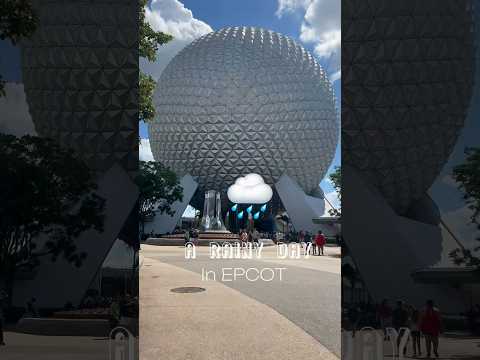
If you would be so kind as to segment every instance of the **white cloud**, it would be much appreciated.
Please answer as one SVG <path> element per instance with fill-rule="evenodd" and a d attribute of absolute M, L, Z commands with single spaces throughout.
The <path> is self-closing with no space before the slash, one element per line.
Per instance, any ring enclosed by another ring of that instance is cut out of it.
<path fill-rule="evenodd" d="M 191 41 L 207 33 L 212 31 L 212 28 L 204 22 L 193 17 L 193 13 L 188 9 L 178 0 L 153 0 L 149 8 L 146 9 L 146 19 L 150 24 L 154 30 L 164 32 L 170 34 L 179 40 L 189 40 Z"/>
<path fill-rule="evenodd" d="M 14 135 L 20 137 L 27 134 L 35 135 L 36 133 L 29 111 L 23 84 L 19 83 L 6 83 L 5 88 L 6 96 L 0 97 L 0 132 L 2 133 Z"/>
<path fill-rule="evenodd" d="M 279 18 L 280 18 L 285 14 L 292 13 L 296 11 L 297 9 L 302 8 L 306 9 L 311 2 L 311 0 L 278 0 L 278 8 L 275 14 Z"/>
<path fill-rule="evenodd" d="M 292 13 L 296 11 L 304 11 L 304 17 L 300 29 L 300 40 L 305 43 L 309 43 L 313 44 L 314 52 L 320 59 L 325 66 L 332 82 L 340 79 L 341 47 L 341 6 L 339 0 L 278 0 L 278 8 L 276 14 L 279 18 L 288 13 Z"/>
<path fill-rule="evenodd" d="M 139 160 L 142 161 L 154 161 L 154 158 L 152 153 L 151 150 L 149 139 L 141 139 L 139 147 Z"/>
<path fill-rule="evenodd" d="M 168 43 L 160 47 L 157 53 L 157 61 L 154 63 L 149 63 L 146 59 L 141 59 L 140 64 L 142 70 L 158 80 L 161 73 L 171 59 L 182 49 L 194 40 L 212 31 L 212 28 L 206 23 L 193 17 L 193 13 L 188 9 L 178 0 L 153 0 L 148 8 L 146 8 L 146 19 L 154 30 L 163 32 L 171 35 L 175 38 Z"/>
<path fill-rule="evenodd" d="M 266 184 L 261 176 L 257 174 L 252 173 L 242 177 L 238 178 L 233 185 L 230 186 L 227 192 L 227 195 L 230 201 L 234 203 L 247 204 L 262 204 L 267 202 L 273 197 L 273 192 L 270 186 Z"/>

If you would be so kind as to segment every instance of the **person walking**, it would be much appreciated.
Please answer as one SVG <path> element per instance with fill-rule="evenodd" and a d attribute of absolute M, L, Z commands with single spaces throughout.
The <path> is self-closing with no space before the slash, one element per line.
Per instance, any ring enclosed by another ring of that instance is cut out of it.
<path fill-rule="evenodd" d="M 248 242 L 248 233 L 243 229 L 241 229 L 240 232 L 240 240 L 242 244 L 243 245 Z"/>
<path fill-rule="evenodd" d="M 37 298 L 33 297 L 28 301 L 27 300 L 26 311 L 26 315 L 29 317 L 38 317 L 38 314 L 35 303 L 36 303 L 36 299 Z"/>
<path fill-rule="evenodd" d="M 319 230 L 315 238 L 315 242 L 317 246 L 318 250 L 318 255 L 324 255 L 324 246 L 326 242 L 326 239 L 321 230 Z"/>
<path fill-rule="evenodd" d="M 442 325 L 441 315 L 439 310 L 434 305 L 433 300 L 428 300 L 424 309 L 420 316 L 420 331 L 424 334 L 425 338 L 426 348 L 427 354 L 427 358 L 431 358 L 431 351 L 433 345 L 433 351 L 434 355 L 438 358 L 439 335 L 441 331 Z"/>
<path fill-rule="evenodd" d="M 121 316 L 121 308 L 120 295 L 117 294 L 112 302 L 110 306 L 110 316 L 109 320 L 111 329 L 117 327 L 120 322 Z"/>
<path fill-rule="evenodd" d="M 392 316 L 392 324 L 398 333 L 397 344 L 397 349 L 399 349 L 400 342 L 404 334 L 406 326 L 408 327 L 409 314 L 407 310 L 404 305 L 403 301 L 399 300 L 396 307 L 393 311 Z M 403 354 L 406 355 L 407 345 L 403 350 Z"/>
<path fill-rule="evenodd" d="M 377 317 L 379 321 L 381 329 L 383 330 L 384 336 L 384 341 L 389 340 L 386 328 L 390 326 L 391 324 L 392 315 L 392 311 L 389 305 L 388 300 L 389 299 L 384 299 L 377 309 Z"/>
<path fill-rule="evenodd" d="M 252 240 L 253 242 L 258 244 L 259 243 L 260 235 L 260 234 L 257 229 L 254 228 L 252 232 Z"/>
<path fill-rule="evenodd" d="M 317 251 L 316 236 L 317 235 L 313 236 L 312 234 L 312 255 L 316 255 Z"/>
<path fill-rule="evenodd" d="M 192 240 L 195 245 L 198 245 L 199 237 L 199 231 L 197 229 L 193 229 L 192 232 Z"/>
<path fill-rule="evenodd" d="M 305 234 L 305 239 L 307 255 L 311 250 L 312 248 L 312 238 L 310 232 L 306 231 Z"/>
<path fill-rule="evenodd" d="M 418 310 L 412 306 L 411 314 L 410 319 L 410 329 L 412 340 L 412 347 L 413 357 L 421 356 L 421 343 L 420 320 L 420 314 Z"/>
<path fill-rule="evenodd" d="M 303 230 L 300 230 L 298 234 L 298 243 L 302 245 L 302 247 L 305 242 L 305 234 Z"/>

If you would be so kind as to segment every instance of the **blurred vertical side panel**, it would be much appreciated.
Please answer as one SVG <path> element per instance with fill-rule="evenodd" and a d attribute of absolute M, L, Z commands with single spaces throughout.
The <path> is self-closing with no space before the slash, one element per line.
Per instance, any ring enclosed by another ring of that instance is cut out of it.
<path fill-rule="evenodd" d="M 0 321 L 3 337 L 0 342 L 0 359 L 24 358 L 107 359 L 138 359 L 138 218 L 136 205 L 138 193 L 134 180 L 138 170 L 138 64 L 139 0 L 98 1 L 76 0 L 32 0 L 28 1 L 6 1 L 1 4 L 2 20 L 0 73 L 1 77 L 0 114 Z"/>
<path fill-rule="evenodd" d="M 354 358 L 354 346 L 347 346 L 355 331 L 367 326 L 377 329 L 383 340 L 381 329 L 406 327 L 413 331 L 425 329 L 425 319 L 431 308 L 427 302 L 432 301 L 434 310 L 443 320 L 439 351 L 447 357 L 480 355 L 473 336 L 478 336 L 480 329 L 480 262 L 478 217 L 480 201 L 480 144 L 478 71 L 479 5 L 469 0 L 451 1 L 447 0 L 433 1 L 342 0 L 342 158 L 343 246 L 342 271 L 344 348 L 344 358 Z M 382 346 L 386 357 L 394 351 L 387 340 Z M 414 351 L 410 342 L 406 347 L 408 355 Z"/>

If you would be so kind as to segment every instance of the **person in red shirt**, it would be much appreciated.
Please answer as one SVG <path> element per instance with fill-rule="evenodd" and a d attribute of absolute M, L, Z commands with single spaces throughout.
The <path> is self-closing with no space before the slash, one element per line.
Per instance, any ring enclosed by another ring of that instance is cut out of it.
<path fill-rule="evenodd" d="M 318 255 L 324 255 L 324 246 L 326 242 L 326 239 L 321 230 L 320 229 L 315 237 L 315 242 L 317 246 L 318 250 Z"/>
<path fill-rule="evenodd" d="M 431 350 L 433 344 L 433 352 L 438 359 L 438 355 L 439 335 L 442 329 L 442 325 L 441 316 L 439 311 L 434 305 L 433 299 L 426 302 L 426 306 L 421 315 L 420 322 L 420 331 L 424 334 L 425 338 L 427 353 L 427 357 L 430 358 Z"/>

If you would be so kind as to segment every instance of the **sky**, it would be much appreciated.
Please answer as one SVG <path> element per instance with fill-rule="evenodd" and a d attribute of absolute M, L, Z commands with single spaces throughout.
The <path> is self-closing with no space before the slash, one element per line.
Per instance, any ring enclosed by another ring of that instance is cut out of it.
<path fill-rule="evenodd" d="M 142 70 L 150 74 L 157 79 L 170 60 L 184 47 L 195 39 L 213 31 L 229 26 L 255 26 L 275 31 L 291 37 L 299 42 L 315 56 L 317 60 L 326 71 L 332 83 L 337 101 L 337 110 L 340 106 L 340 0 L 211 0 L 207 1 L 189 0 L 152 0 L 147 8 L 146 15 L 147 20 L 155 30 L 164 32 L 174 35 L 174 40 L 162 47 L 157 54 L 157 61 L 152 64 L 145 61 L 140 62 Z M 339 205 L 337 195 L 327 175 L 332 172 L 336 166 L 340 166 L 340 140 L 334 158 L 325 178 L 321 181 L 320 185 L 329 200 L 335 206 Z M 152 160 L 148 139 L 148 125 L 140 123 L 140 135 L 142 139 L 140 153 L 141 160 Z"/>

